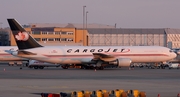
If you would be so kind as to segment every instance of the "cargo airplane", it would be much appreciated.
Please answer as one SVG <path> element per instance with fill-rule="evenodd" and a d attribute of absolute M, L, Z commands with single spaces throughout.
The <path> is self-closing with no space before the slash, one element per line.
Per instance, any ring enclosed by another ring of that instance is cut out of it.
<path fill-rule="evenodd" d="M 23 62 L 22 61 L 26 63 L 28 63 L 29 60 L 24 58 L 14 56 L 7 52 L 8 51 L 14 51 L 18 50 L 18 47 L 16 46 L 0 46 L 0 62 L 9 62 L 9 65 L 14 65 L 16 62 L 17 64 L 18 65 L 22 65 L 17 63 Z"/>
<path fill-rule="evenodd" d="M 161 62 L 163 63 L 176 57 L 176 54 L 168 48 L 159 46 L 47 46 L 49 47 L 40 45 L 31 35 L 29 35 L 25 30 L 15 19 L 7 19 L 18 47 L 18 51 L 13 52 L 11 53 L 12 55 L 24 58 L 41 61 L 47 62 L 49 63 L 62 64 L 66 66 L 66 64 L 82 64 L 87 68 L 88 66 L 92 66 L 99 69 L 104 69 L 104 66 L 110 65 L 115 66 L 121 67 L 124 66 L 130 66 L 131 63 L 152 62 Z M 64 68 L 68 68 L 69 67 L 64 67 Z"/>

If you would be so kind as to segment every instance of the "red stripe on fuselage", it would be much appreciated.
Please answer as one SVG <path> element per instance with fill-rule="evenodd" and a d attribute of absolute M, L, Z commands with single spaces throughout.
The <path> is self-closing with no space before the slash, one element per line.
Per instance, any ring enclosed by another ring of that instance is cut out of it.
<path fill-rule="evenodd" d="M 135 56 L 133 57 L 137 56 L 135 57 L 140 56 L 147 56 L 145 57 L 150 56 L 169 56 L 166 54 L 114 54 L 116 55 L 111 55 L 115 57 L 126 56 Z M 93 55 L 45 55 L 43 56 L 50 57 L 58 57 L 62 58 L 65 57 L 63 58 L 70 57 L 93 57 Z"/>

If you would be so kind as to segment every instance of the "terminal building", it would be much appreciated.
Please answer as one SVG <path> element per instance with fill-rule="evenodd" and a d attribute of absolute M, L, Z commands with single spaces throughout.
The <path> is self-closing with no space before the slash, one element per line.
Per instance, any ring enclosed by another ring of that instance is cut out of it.
<path fill-rule="evenodd" d="M 152 45 L 168 47 L 173 48 L 180 48 L 180 29 L 169 29 L 171 28 L 157 29 L 138 29 L 124 28 L 126 29 L 120 28 L 115 28 L 107 29 L 103 28 L 105 29 L 88 29 L 89 37 L 89 42 L 88 44 L 92 46 L 103 45 L 110 45 L 127 46 L 135 46 L 148 45 Z"/>
<path fill-rule="evenodd" d="M 83 40 L 84 37 L 84 40 L 87 40 L 87 37 L 84 36 L 87 36 L 87 31 L 79 30 L 75 28 L 69 28 L 47 27 L 39 28 L 35 27 L 37 28 L 31 27 L 33 28 L 25 28 L 26 31 L 31 34 L 31 36 L 35 38 L 35 40 L 39 42 L 40 44 L 45 45 L 86 45 L 88 44 L 87 41 L 84 41 Z M 13 38 L 11 33 L 11 45 L 14 46 L 16 45 L 16 43 L 14 39 L 14 36 Z"/>
<path fill-rule="evenodd" d="M 0 46 L 9 46 L 10 44 L 9 34 L 9 30 L 0 28 Z"/>
<path fill-rule="evenodd" d="M 34 23 L 24 29 L 31 34 L 37 41 L 44 45 L 74 45 L 95 46 L 133 46 L 150 45 L 163 46 L 173 48 L 180 48 L 180 29 L 166 28 L 155 28 L 157 29 L 151 28 L 114 28 L 116 27 L 112 25 L 92 24 L 87 24 L 84 29 L 82 24 L 70 24 L 72 23 L 66 24 L 54 24 L 46 23 L 42 24 L 38 23 Z M 14 39 L 11 34 L 11 45 L 16 45 Z"/>
<path fill-rule="evenodd" d="M 85 28 L 83 30 L 83 25 L 81 24 L 70 24 L 72 23 L 66 24 L 52 24 L 46 23 L 42 24 L 36 23 L 37 24 L 24 25 L 26 31 L 32 35 L 40 44 L 45 45 L 81 45 L 88 46 L 89 42 L 88 43 L 89 37 L 88 39 L 89 34 Z M 89 24 L 88 27 L 93 28 L 111 28 L 113 27 L 108 25 L 94 24 Z M 11 42 L 11 46 L 15 46 L 16 44 L 14 38 L 10 32 L 11 36 L 11 39 L 10 37 Z"/>

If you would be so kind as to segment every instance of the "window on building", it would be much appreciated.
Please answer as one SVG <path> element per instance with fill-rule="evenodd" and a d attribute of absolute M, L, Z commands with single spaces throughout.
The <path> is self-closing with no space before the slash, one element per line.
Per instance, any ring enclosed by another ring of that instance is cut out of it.
<path fill-rule="evenodd" d="M 67 41 L 74 41 L 72 40 L 74 39 L 71 38 L 67 39 Z"/>
<path fill-rule="evenodd" d="M 73 35 L 73 32 L 67 32 L 68 35 Z"/>
<path fill-rule="evenodd" d="M 47 38 L 42 38 L 42 41 L 47 41 Z"/>
<path fill-rule="evenodd" d="M 33 38 L 37 41 L 41 41 L 41 38 Z"/>
<path fill-rule="evenodd" d="M 7 39 L 10 37 L 7 35 L 5 35 L 4 38 Z"/>
<path fill-rule="evenodd" d="M 66 41 L 68 39 L 64 38 L 61 38 L 61 41 Z"/>
<path fill-rule="evenodd" d="M 55 38 L 55 41 L 60 41 L 60 38 Z"/>
<path fill-rule="evenodd" d="M 32 31 L 32 34 L 39 34 L 37 35 L 41 34 L 40 31 Z"/>
<path fill-rule="evenodd" d="M 47 31 L 42 31 L 42 34 L 47 34 Z"/>
<path fill-rule="evenodd" d="M 26 32 L 29 34 L 31 34 L 31 32 Z"/>
<path fill-rule="evenodd" d="M 57 35 L 61 34 L 61 32 L 55 32 L 56 36 Z"/>
<path fill-rule="evenodd" d="M 48 41 L 54 41 L 54 38 L 48 38 Z"/>
<path fill-rule="evenodd" d="M 61 32 L 61 34 L 67 34 L 67 32 Z"/>
<path fill-rule="evenodd" d="M 54 32 L 48 32 L 48 34 L 54 34 Z"/>

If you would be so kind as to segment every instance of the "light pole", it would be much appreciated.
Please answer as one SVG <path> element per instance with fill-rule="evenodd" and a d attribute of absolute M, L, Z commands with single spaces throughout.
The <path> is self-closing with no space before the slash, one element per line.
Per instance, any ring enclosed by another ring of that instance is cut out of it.
<path fill-rule="evenodd" d="M 83 6 L 83 45 L 84 43 L 84 24 L 85 12 L 85 7 L 87 6 Z"/>
<path fill-rule="evenodd" d="M 86 31 L 87 29 L 87 14 L 90 12 L 86 11 Z"/>

